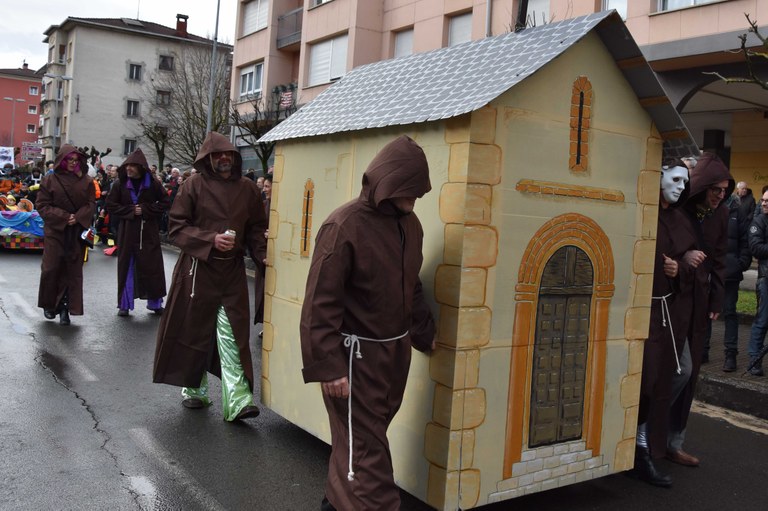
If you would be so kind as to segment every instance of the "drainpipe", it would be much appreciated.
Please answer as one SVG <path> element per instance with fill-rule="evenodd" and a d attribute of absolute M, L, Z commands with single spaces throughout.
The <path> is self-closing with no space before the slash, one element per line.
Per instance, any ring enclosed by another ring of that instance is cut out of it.
<path fill-rule="evenodd" d="M 486 0 L 486 37 L 492 36 L 491 22 L 492 16 L 492 6 L 493 0 Z"/>

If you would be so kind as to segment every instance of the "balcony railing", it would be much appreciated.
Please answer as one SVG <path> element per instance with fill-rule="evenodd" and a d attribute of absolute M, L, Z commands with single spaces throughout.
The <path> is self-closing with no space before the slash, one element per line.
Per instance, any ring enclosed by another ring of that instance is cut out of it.
<path fill-rule="evenodd" d="M 298 43 L 301 39 L 303 15 L 303 7 L 302 7 L 286 13 L 278 17 L 277 44 L 277 48 L 280 49 Z"/>

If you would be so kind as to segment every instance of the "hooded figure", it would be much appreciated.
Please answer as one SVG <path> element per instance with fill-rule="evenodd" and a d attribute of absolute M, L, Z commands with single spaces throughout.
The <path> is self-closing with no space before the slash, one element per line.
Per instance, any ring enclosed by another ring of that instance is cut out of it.
<path fill-rule="evenodd" d="M 653 459 L 665 457 L 668 431 L 669 411 L 672 397 L 672 382 L 690 323 L 693 285 L 691 271 L 683 259 L 686 253 L 697 248 L 696 241 L 690 228 L 688 219 L 682 210 L 690 191 L 689 174 L 686 165 L 680 159 L 666 162 L 662 167 L 652 298 L 649 333 L 644 348 L 635 461 L 635 473 L 643 480 L 653 485 L 667 487 L 671 485 L 671 478 L 656 469 Z"/>
<path fill-rule="evenodd" d="M 697 244 L 697 248 L 703 255 L 697 259 L 690 271 L 693 279 L 693 301 L 692 314 L 686 342 L 681 358 L 682 373 L 674 377 L 667 456 L 671 461 L 688 466 L 698 466 L 699 460 L 682 449 L 686 428 L 709 328 L 710 321 L 718 317 L 723 308 L 726 270 L 727 238 L 729 212 L 724 200 L 734 191 L 735 183 L 724 163 L 715 155 L 705 153 L 691 172 L 691 184 L 690 197 L 684 207 L 692 234 Z"/>
<path fill-rule="evenodd" d="M 421 267 L 423 231 L 418 218 L 411 212 L 415 201 L 430 190 L 429 169 L 423 150 L 407 136 L 401 136 L 383 148 L 375 157 L 363 175 L 360 197 L 335 210 L 322 225 L 317 236 L 306 288 L 300 326 L 304 382 L 322 382 L 323 399 L 329 416 L 332 439 L 332 450 L 326 487 L 325 508 L 399 510 L 399 490 L 393 480 L 391 457 L 386 432 L 402 401 L 409 368 L 412 347 L 428 352 L 433 344 L 435 329 L 431 312 L 423 297 L 419 273 Z M 352 352 L 362 355 L 353 359 Z M 348 421 L 353 425 L 349 435 Z"/>
<path fill-rule="evenodd" d="M 161 184 L 153 177 L 149 171 L 146 159 L 140 148 L 131 153 L 118 169 L 118 179 L 111 188 L 106 200 L 106 207 L 112 221 L 118 223 L 118 315 L 127 316 L 129 310 L 133 310 L 135 298 L 148 300 L 147 308 L 160 315 L 163 311 L 162 302 L 166 292 L 164 266 L 159 234 L 159 223 L 163 214 L 169 207 L 170 201 Z"/>
<path fill-rule="evenodd" d="M 86 247 L 79 241 L 81 233 L 90 227 L 95 210 L 95 190 L 92 180 L 87 174 L 87 157 L 74 146 L 65 144 L 57 153 L 52 172 L 41 181 L 36 203 L 37 211 L 44 221 L 44 243 L 38 299 L 38 306 L 44 309 L 46 319 L 53 319 L 56 314 L 60 314 L 60 323 L 66 325 L 70 323 L 69 315 L 83 315 L 83 274 L 82 269 Z"/>
<path fill-rule="evenodd" d="M 197 172 L 183 183 L 169 213 L 169 241 L 182 249 L 174 271 L 167 304 L 159 326 L 153 376 L 153 382 L 182 386 L 183 404 L 190 409 L 209 405 L 206 371 L 222 378 L 224 419 L 230 421 L 256 415 L 259 410 L 252 404 L 253 370 L 249 341 L 250 331 L 249 297 L 243 257 L 248 251 L 258 267 L 262 266 L 266 247 L 264 233 L 266 226 L 260 191 L 254 182 L 241 176 L 242 159 L 234 146 L 222 135 L 212 132 L 205 139 L 194 163 Z"/>

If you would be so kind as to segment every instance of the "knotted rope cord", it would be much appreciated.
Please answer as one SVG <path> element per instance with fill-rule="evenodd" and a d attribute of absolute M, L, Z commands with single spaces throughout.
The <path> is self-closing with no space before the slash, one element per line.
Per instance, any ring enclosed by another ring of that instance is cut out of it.
<path fill-rule="evenodd" d="M 348 378 L 349 382 L 348 403 L 348 425 L 349 447 L 348 481 L 353 481 L 355 474 L 353 470 L 353 453 L 352 408 L 352 371 L 354 358 L 362 359 L 362 355 L 360 351 L 360 341 L 376 342 L 381 343 L 394 341 L 404 338 L 409 332 L 407 331 L 398 336 L 385 339 L 378 339 L 363 337 L 342 332 L 344 338 L 343 343 L 345 347 L 349 348 L 349 365 Z"/>
<path fill-rule="evenodd" d="M 682 372 L 676 347 L 675 338 L 671 320 L 671 316 L 668 305 L 667 299 L 675 293 L 669 293 L 669 294 L 659 297 L 652 296 L 652 300 L 661 300 L 662 324 L 663 328 L 668 326 L 671 335 L 673 350 L 675 356 L 676 366 L 676 372 L 678 375 Z"/>
<path fill-rule="evenodd" d="M 196 277 L 196 273 L 198 264 L 198 259 L 194 257 L 192 259 L 191 269 L 190 267 L 189 275 L 192 276 L 192 288 L 190 296 L 190 298 L 193 298 L 195 294 Z"/>
<path fill-rule="evenodd" d="M 140 241 L 139 250 L 143 250 L 143 232 L 145 221 L 144 219 L 141 220 L 140 229 Z"/>

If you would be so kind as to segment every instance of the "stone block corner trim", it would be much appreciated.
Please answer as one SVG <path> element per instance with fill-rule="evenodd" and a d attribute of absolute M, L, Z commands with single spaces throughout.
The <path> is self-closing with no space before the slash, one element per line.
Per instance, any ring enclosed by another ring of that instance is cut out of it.
<path fill-rule="evenodd" d="M 521 179 L 516 185 L 516 190 L 523 193 L 558 196 L 582 199 L 596 200 L 621 203 L 625 202 L 625 196 L 620 190 L 563 183 L 544 181 L 529 179 Z"/>

